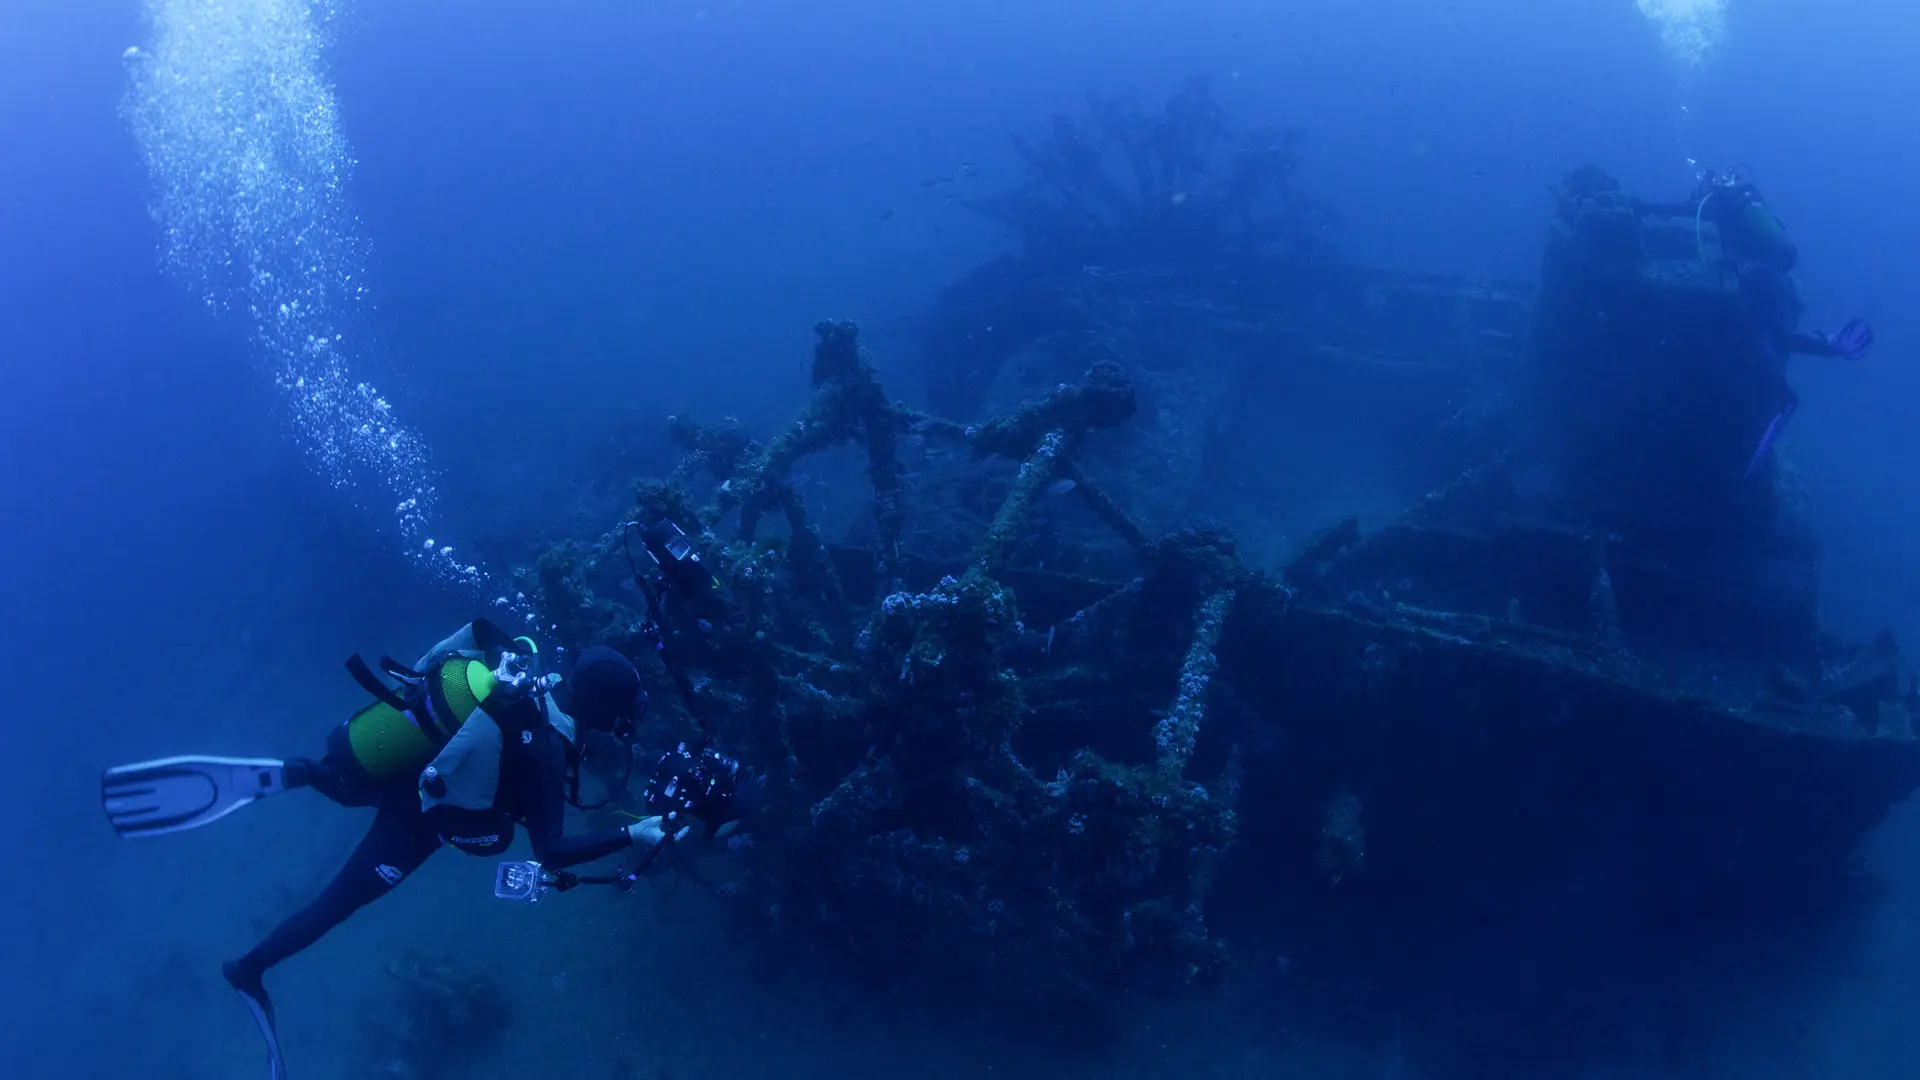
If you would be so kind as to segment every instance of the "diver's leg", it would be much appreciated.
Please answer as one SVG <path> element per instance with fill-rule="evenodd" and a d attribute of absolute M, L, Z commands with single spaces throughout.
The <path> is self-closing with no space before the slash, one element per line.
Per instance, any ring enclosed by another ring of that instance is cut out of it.
<path fill-rule="evenodd" d="M 369 773 L 358 761 L 351 740 L 351 720 L 337 725 L 327 738 L 325 755 L 320 759 L 291 759 L 284 768 L 284 782 L 290 788 L 302 786 L 310 787 L 337 804 L 350 807 L 379 807 L 396 798 L 411 805 L 414 801 L 411 778 L 397 782 L 406 791 L 403 798 L 396 791 L 396 778 L 379 778 Z"/>
<path fill-rule="evenodd" d="M 370 830 L 337 875 L 317 899 L 285 921 L 247 955 L 222 967 L 227 980 L 240 992 L 267 1001 L 260 981 L 266 970 L 306 948 L 359 909 L 389 891 L 407 875 L 416 870 L 442 843 L 418 805 L 409 800 L 394 800 L 382 806 Z"/>
<path fill-rule="evenodd" d="M 1780 435 L 1797 411 L 1799 400 L 1796 393 L 1782 376 L 1778 389 L 1781 404 L 1768 425 L 1751 457 L 1744 475 L 1750 479 L 1768 455 Z"/>
<path fill-rule="evenodd" d="M 363 807 L 380 805 L 386 796 L 384 792 L 351 782 L 336 765 L 331 752 L 321 760 L 294 758 L 286 760 L 283 772 L 284 782 L 287 788 L 310 787 L 337 804 L 348 807 Z"/>

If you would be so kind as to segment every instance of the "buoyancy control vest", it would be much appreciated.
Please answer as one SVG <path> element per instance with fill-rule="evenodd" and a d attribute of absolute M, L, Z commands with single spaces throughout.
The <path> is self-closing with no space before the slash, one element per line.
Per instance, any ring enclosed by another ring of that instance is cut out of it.
<path fill-rule="evenodd" d="M 380 666 L 400 684 L 389 688 L 357 656 L 347 663 L 350 671 L 377 699 L 336 728 L 329 739 L 329 757 L 338 768 L 372 785 L 417 784 L 423 810 L 441 807 L 470 812 L 491 811 L 497 791 L 507 728 L 517 733 L 547 723 L 571 743 L 575 724 L 543 687 L 530 696 L 504 692 L 494 673 L 505 654 L 537 655 L 537 648 L 529 638 L 512 638 L 486 619 L 477 619 L 429 649 L 411 669 L 384 658 Z"/>

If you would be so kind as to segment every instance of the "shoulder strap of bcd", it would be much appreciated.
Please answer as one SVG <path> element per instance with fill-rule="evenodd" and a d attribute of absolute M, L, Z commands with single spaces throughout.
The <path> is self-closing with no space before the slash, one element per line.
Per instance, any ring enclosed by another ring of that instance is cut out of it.
<path fill-rule="evenodd" d="M 345 665 L 349 673 L 360 686 L 379 700 L 400 712 L 408 712 L 408 705 L 396 692 L 377 677 L 359 655 L 355 654 L 346 661 Z"/>

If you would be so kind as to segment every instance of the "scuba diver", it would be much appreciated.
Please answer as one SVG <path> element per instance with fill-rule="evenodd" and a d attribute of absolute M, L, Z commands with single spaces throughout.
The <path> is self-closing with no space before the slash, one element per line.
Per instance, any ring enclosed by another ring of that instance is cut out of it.
<path fill-rule="evenodd" d="M 128 838 L 159 835 L 207 825 L 261 798 L 308 786 L 339 805 L 377 809 L 369 831 L 329 886 L 242 957 L 223 964 L 223 975 L 249 1008 L 267 1041 L 273 1077 L 284 1077 L 272 1005 L 262 980 L 268 969 L 308 947 L 363 906 L 389 892 L 445 843 L 475 856 L 498 856 L 513 842 L 516 824 L 526 827 L 537 862 L 501 864 L 495 895 L 530 900 L 549 888 L 604 882 L 627 890 L 664 848 L 700 827 L 709 838 L 728 835 L 752 807 L 737 763 L 711 750 L 680 748 L 663 756 L 647 794 L 647 817 L 570 835 L 563 828 L 566 805 L 595 810 L 623 791 L 634 757 L 630 739 L 648 704 L 638 673 L 627 656 L 601 645 L 583 650 L 567 678 L 539 672 L 536 644 L 480 618 L 433 647 L 411 669 L 383 657 L 381 667 L 399 686 L 388 686 L 357 656 L 348 661 L 349 671 L 376 700 L 333 729 L 321 760 L 177 757 L 108 769 L 102 776 L 102 804 L 115 830 Z M 627 771 L 606 801 L 582 807 L 579 781 L 586 737 L 594 732 L 612 737 L 626 753 Z M 564 869 L 638 846 L 646 851 L 637 866 L 609 877 L 578 878 Z"/>
<path fill-rule="evenodd" d="M 1780 219 L 1764 201 L 1754 184 L 1736 171 L 1703 174 L 1690 200 L 1702 263 L 1711 266 L 1701 229 L 1704 222 L 1714 223 L 1722 252 L 1717 266 L 1735 276 L 1753 341 L 1767 365 L 1770 379 L 1770 419 L 1749 461 L 1745 475 L 1752 476 L 1798 408 L 1799 400 L 1785 375 L 1792 354 L 1827 356 L 1849 360 L 1863 360 L 1875 343 L 1869 323 L 1856 317 L 1830 335 L 1800 331 L 1799 323 L 1805 307 L 1792 272 L 1799 256 Z"/>

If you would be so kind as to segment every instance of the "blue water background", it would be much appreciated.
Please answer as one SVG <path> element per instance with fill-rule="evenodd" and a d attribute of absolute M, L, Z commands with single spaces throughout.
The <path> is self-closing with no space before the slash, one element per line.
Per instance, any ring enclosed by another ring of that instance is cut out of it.
<path fill-rule="evenodd" d="M 1235 119 L 1302 128 L 1305 185 L 1340 212 L 1339 243 L 1357 262 L 1483 276 L 1532 278 L 1558 172 L 1596 162 L 1648 197 L 1680 197 L 1693 183 L 1684 159 L 1749 164 L 1800 243 L 1811 326 L 1867 314 L 1883 342 L 1868 364 L 1797 366 L 1804 407 L 1785 444 L 1818 501 L 1824 605 L 1833 628 L 1920 640 L 1920 430 L 1914 423 L 1920 199 L 1913 197 L 1920 12 L 1894 0 L 1732 0 L 1727 48 L 1703 71 L 1681 74 L 1631 0 L 963 3 L 415 0 L 354 6 L 329 57 L 357 169 L 350 192 L 373 244 L 370 376 L 434 446 L 450 537 L 503 526 L 622 420 L 650 430 L 665 413 L 731 414 L 762 431 L 800 403 L 813 321 L 857 318 L 893 393 L 913 397 L 915 322 L 939 287 L 1006 241 L 922 182 L 974 162 L 983 194 L 1018 176 L 1006 142 L 1095 90 L 1135 87 L 1150 100 L 1205 72 Z M 126 86 L 121 50 L 144 39 L 137 4 L 99 0 L 12 0 L 0 25 L 0 647 L 7 689 L 0 772 L 1 965 L 7 1076 L 260 1076 L 258 1043 L 216 970 L 327 878 L 363 827 L 357 816 L 290 799 L 162 847 L 121 844 L 101 823 L 93 787 L 103 764 L 173 752 L 289 753 L 310 750 L 357 697 L 337 666 L 350 650 L 402 652 L 469 614 L 469 598 L 428 584 L 401 557 L 381 495 L 331 489 L 306 465 L 248 343 L 161 271 L 144 167 L 117 109 Z M 407 889 L 274 975 L 301 1076 L 348 1075 L 358 1014 L 383 991 L 384 959 L 403 943 L 464 949 L 534 997 L 506 1041 L 498 1076 L 554 1053 L 647 1077 L 655 1055 L 697 1055 L 715 1008 L 748 1031 L 687 1076 L 926 1073 L 1042 1070 L 1019 1046 L 890 1016 L 836 991 L 757 990 L 735 978 L 722 930 L 671 897 L 526 913 L 487 906 L 484 868 L 443 854 Z M 1901 814 L 1873 849 L 1893 887 L 1869 945 L 1803 998 L 1775 1001 L 1758 971 L 1716 1032 L 1710 1075 L 1904 1077 L 1920 1072 L 1911 912 L 1920 901 L 1919 834 Z M 1171 1033 L 1142 1032 L 1122 1061 L 1046 1063 L 1088 1075 L 1271 1075 L 1258 1038 L 1199 1008 Z M 680 934 L 641 934 L 641 920 L 678 913 Z"/>

